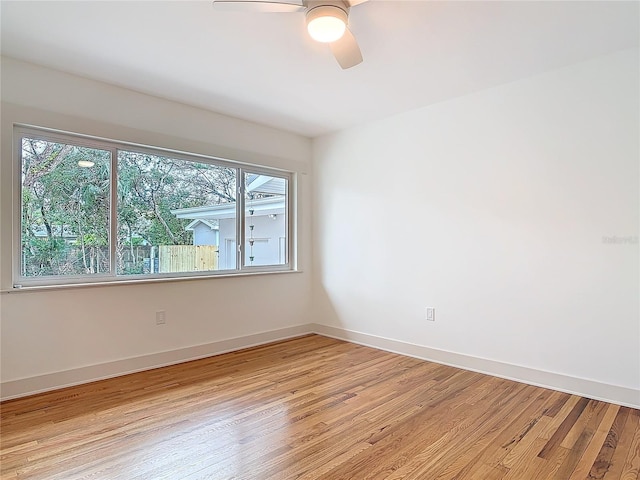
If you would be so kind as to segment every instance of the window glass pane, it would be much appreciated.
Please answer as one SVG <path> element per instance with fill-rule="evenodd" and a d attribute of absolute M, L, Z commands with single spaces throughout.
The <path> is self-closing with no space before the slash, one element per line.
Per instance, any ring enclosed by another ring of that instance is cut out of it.
<path fill-rule="evenodd" d="M 287 221 L 287 200 L 288 182 L 286 178 L 254 173 L 244 173 L 245 197 L 245 266 L 281 265 L 287 263 Z"/>
<path fill-rule="evenodd" d="M 118 151 L 118 205 L 117 273 L 123 275 L 178 273 L 236 269 L 236 169 L 221 166 L 130 151 Z"/>
<path fill-rule="evenodd" d="M 109 243 L 109 224 L 110 173 L 111 155 L 109 151 L 77 146 L 31 138 L 22 138 L 21 153 L 21 199 L 22 203 L 21 220 L 21 273 L 22 277 L 110 274 Z"/>

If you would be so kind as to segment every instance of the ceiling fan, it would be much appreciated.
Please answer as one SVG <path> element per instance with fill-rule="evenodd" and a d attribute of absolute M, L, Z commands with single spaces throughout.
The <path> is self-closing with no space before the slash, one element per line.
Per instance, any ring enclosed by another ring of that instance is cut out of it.
<path fill-rule="evenodd" d="M 351 8 L 368 0 L 230 0 L 213 0 L 213 6 L 218 10 L 247 11 L 285 13 L 294 12 L 304 12 L 306 16 L 306 21 L 308 32 L 313 39 L 320 42 L 328 43 L 333 54 L 342 68 L 347 69 L 359 64 L 363 59 L 360 49 L 355 38 L 347 26 L 349 13 Z"/>

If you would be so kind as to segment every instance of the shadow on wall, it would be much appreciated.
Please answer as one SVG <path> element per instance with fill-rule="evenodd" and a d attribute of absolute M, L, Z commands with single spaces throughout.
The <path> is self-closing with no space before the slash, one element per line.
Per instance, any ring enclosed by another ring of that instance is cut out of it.
<path fill-rule="evenodd" d="M 344 329 L 345 327 L 341 319 L 339 314 L 334 305 L 320 278 L 318 278 L 316 282 L 316 287 L 314 288 L 312 306 L 313 304 L 313 316 L 312 320 L 315 324 L 329 326 Z"/>

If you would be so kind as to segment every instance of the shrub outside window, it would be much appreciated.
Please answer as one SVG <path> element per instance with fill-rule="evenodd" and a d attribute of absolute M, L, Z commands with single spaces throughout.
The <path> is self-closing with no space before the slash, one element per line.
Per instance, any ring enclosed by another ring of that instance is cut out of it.
<path fill-rule="evenodd" d="M 105 282 L 119 280 L 228 274 L 243 271 L 274 271 L 291 269 L 290 198 L 292 173 L 261 167 L 248 166 L 230 161 L 26 127 L 16 127 L 15 132 L 20 173 L 19 247 L 15 268 L 15 285 L 26 286 Z"/>

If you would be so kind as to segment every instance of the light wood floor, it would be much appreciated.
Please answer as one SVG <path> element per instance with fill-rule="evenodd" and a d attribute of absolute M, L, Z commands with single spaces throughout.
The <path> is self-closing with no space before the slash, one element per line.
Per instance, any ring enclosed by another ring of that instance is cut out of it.
<path fill-rule="evenodd" d="M 302 338 L 3 403 L 1 407 L 1 479 L 21 478 L 55 480 L 96 479 L 190 480 L 201 479 L 437 479 L 518 480 L 573 479 L 638 480 L 640 468 L 640 411 L 478 374 L 314 335 Z"/>

